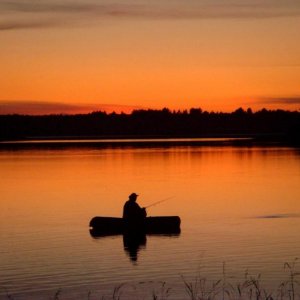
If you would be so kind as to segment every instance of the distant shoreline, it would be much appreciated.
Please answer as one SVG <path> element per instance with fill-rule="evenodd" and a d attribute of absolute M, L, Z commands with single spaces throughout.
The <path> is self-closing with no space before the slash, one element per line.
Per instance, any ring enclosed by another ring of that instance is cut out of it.
<path fill-rule="evenodd" d="M 37 141 L 41 143 L 49 140 L 66 141 L 76 140 L 80 141 L 87 140 L 91 142 L 109 140 L 109 142 L 131 140 L 138 142 L 142 140 L 148 141 L 154 139 L 159 141 L 175 139 L 191 139 L 188 141 L 194 143 L 196 139 L 215 139 L 225 139 L 227 143 L 229 139 L 247 139 L 254 143 L 278 143 L 294 145 L 300 145 L 300 112 L 293 112 L 280 110 L 270 111 L 264 109 L 254 113 L 249 108 L 246 112 L 241 108 L 231 113 L 204 112 L 200 109 L 191 109 L 187 111 L 171 111 L 167 109 L 157 110 L 140 110 L 134 111 L 130 114 L 122 114 L 99 112 L 83 115 L 48 115 L 40 116 L 18 115 L 0 115 L 0 141 Z"/>
<path fill-rule="evenodd" d="M 32 137 L 20 140 L 5 140 L 0 141 L 0 149 L 16 150 L 21 149 L 54 149 L 77 148 L 95 148 L 99 149 L 104 148 L 123 148 L 132 147 L 143 148 L 147 147 L 151 148 L 179 146 L 198 146 L 223 147 L 227 146 L 236 147 L 287 147 L 300 148 L 299 143 L 292 143 L 281 138 L 272 136 L 264 137 L 258 135 L 254 136 L 233 136 L 229 136 L 184 138 L 164 137 L 121 137 L 112 137 L 108 138 L 90 137 L 40 137 L 38 138 Z"/>

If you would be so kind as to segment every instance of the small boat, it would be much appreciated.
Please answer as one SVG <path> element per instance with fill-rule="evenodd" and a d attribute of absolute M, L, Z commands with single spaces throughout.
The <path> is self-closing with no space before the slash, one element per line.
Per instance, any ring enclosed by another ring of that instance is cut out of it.
<path fill-rule="evenodd" d="M 122 218 L 112 217 L 106 217 L 96 216 L 89 222 L 90 230 L 91 234 L 97 236 L 103 235 L 124 234 L 138 233 L 149 234 L 180 234 L 180 225 L 181 219 L 177 216 L 168 216 L 146 217 L 142 222 L 134 223 L 129 223 Z"/>

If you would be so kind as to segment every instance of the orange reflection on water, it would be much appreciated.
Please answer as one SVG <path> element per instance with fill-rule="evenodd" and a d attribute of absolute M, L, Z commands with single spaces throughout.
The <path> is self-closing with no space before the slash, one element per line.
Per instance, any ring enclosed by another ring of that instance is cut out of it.
<path fill-rule="evenodd" d="M 36 151 L 8 153 L 1 156 L 1 164 L 3 199 L 9 207 L 17 211 L 26 211 L 26 207 L 33 207 L 38 214 L 52 209 L 54 213 L 78 209 L 78 214 L 83 209 L 87 212 L 101 214 L 120 215 L 122 206 L 128 195 L 134 191 L 140 194 L 139 202 L 144 207 L 154 202 L 171 197 L 171 199 L 149 209 L 149 214 L 180 214 L 185 216 L 198 215 L 237 215 L 250 216 L 259 214 L 288 213 L 300 210 L 297 200 L 299 193 L 299 171 L 298 158 L 292 150 L 275 148 L 263 149 L 258 148 L 210 147 L 170 147 L 168 148 L 138 148 L 96 149 L 82 150 L 78 149 L 59 151 Z"/>
<path fill-rule="evenodd" d="M 262 273 L 270 278 L 280 277 L 277 266 L 299 255 L 300 196 L 300 183 L 299 152 L 288 148 L 279 148 L 184 146 L 147 146 L 127 147 L 101 147 L 52 149 L 36 150 L 0 151 L 1 196 L 0 241 L 3 262 L 0 278 L 10 277 L 15 290 L 42 289 L 50 283 L 57 292 L 57 286 L 74 286 L 100 281 L 112 285 L 127 281 L 130 273 L 135 274 L 135 280 L 150 281 L 148 273 L 177 281 L 178 273 L 191 274 L 202 261 L 211 267 L 208 276 L 218 275 L 224 260 L 230 267 L 235 276 L 249 267 L 255 274 Z M 181 234 L 176 238 L 147 236 L 147 246 L 138 254 L 138 267 L 131 264 L 125 252 L 122 237 L 112 237 L 100 240 L 90 238 L 88 224 L 93 216 L 121 216 L 123 205 L 131 191 L 140 194 L 138 201 L 142 207 L 160 200 L 169 199 L 148 209 L 148 215 L 179 215 L 181 219 Z M 147 266 L 147 272 L 143 272 L 139 266 Z"/>

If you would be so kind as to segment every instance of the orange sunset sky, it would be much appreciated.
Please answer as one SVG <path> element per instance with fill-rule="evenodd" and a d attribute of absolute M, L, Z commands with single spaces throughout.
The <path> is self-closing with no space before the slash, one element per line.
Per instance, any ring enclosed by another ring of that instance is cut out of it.
<path fill-rule="evenodd" d="M 183 109 L 194 107 L 217 111 L 232 111 L 239 107 L 258 109 L 262 108 L 300 110 L 300 0 L 294 0 L 115 0 L 0 0 L 0 114 L 11 113 L 24 113 L 33 114 L 89 112 L 94 110 L 121 111 L 127 112 L 135 108 L 160 108 Z"/>

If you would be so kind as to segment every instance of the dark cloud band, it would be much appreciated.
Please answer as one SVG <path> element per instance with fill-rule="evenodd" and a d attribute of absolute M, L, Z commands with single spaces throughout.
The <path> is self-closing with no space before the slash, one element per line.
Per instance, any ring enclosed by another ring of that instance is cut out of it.
<path fill-rule="evenodd" d="M 0 100 L 0 115 L 15 114 L 28 114 L 33 115 L 56 114 L 68 114 L 85 113 L 89 113 L 94 111 L 119 112 L 130 112 L 135 109 L 140 109 L 143 107 L 137 106 L 113 104 L 70 104 L 54 102 L 36 101 L 31 101 L 25 100 L 21 101 L 11 100 Z"/>
<path fill-rule="evenodd" d="M 31 0 L 7 1 L 0 2 L 0 14 L 6 18 L 14 18 L 9 21 L 0 23 L 0 30 L 45 27 L 51 25 L 59 25 L 71 23 L 79 23 L 83 20 L 97 19 L 101 19 L 105 17 L 114 18 L 134 18 L 157 19 L 190 19 L 225 18 L 270 18 L 294 16 L 300 16 L 300 2 L 293 0 L 275 0 L 271 1 L 245 0 L 233 0 L 225 3 L 219 0 L 203 1 L 204 2 L 190 0 L 184 1 L 154 1 L 150 2 L 146 1 L 131 1 L 116 3 L 107 0 L 99 1 L 69 1 L 65 0 L 59 1 L 49 0 L 39 1 Z M 16 15 L 26 19 L 23 23 L 16 19 Z M 32 14 L 39 20 L 32 24 Z M 57 22 L 49 22 L 48 18 L 52 18 L 55 16 Z M 63 22 L 59 18 L 69 19 L 69 22 Z"/>
<path fill-rule="evenodd" d="M 262 98 L 258 100 L 258 103 L 265 104 L 277 104 L 288 105 L 292 105 L 299 104 L 300 106 L 300 97 L 269 97 L 267 98 Z"/>

